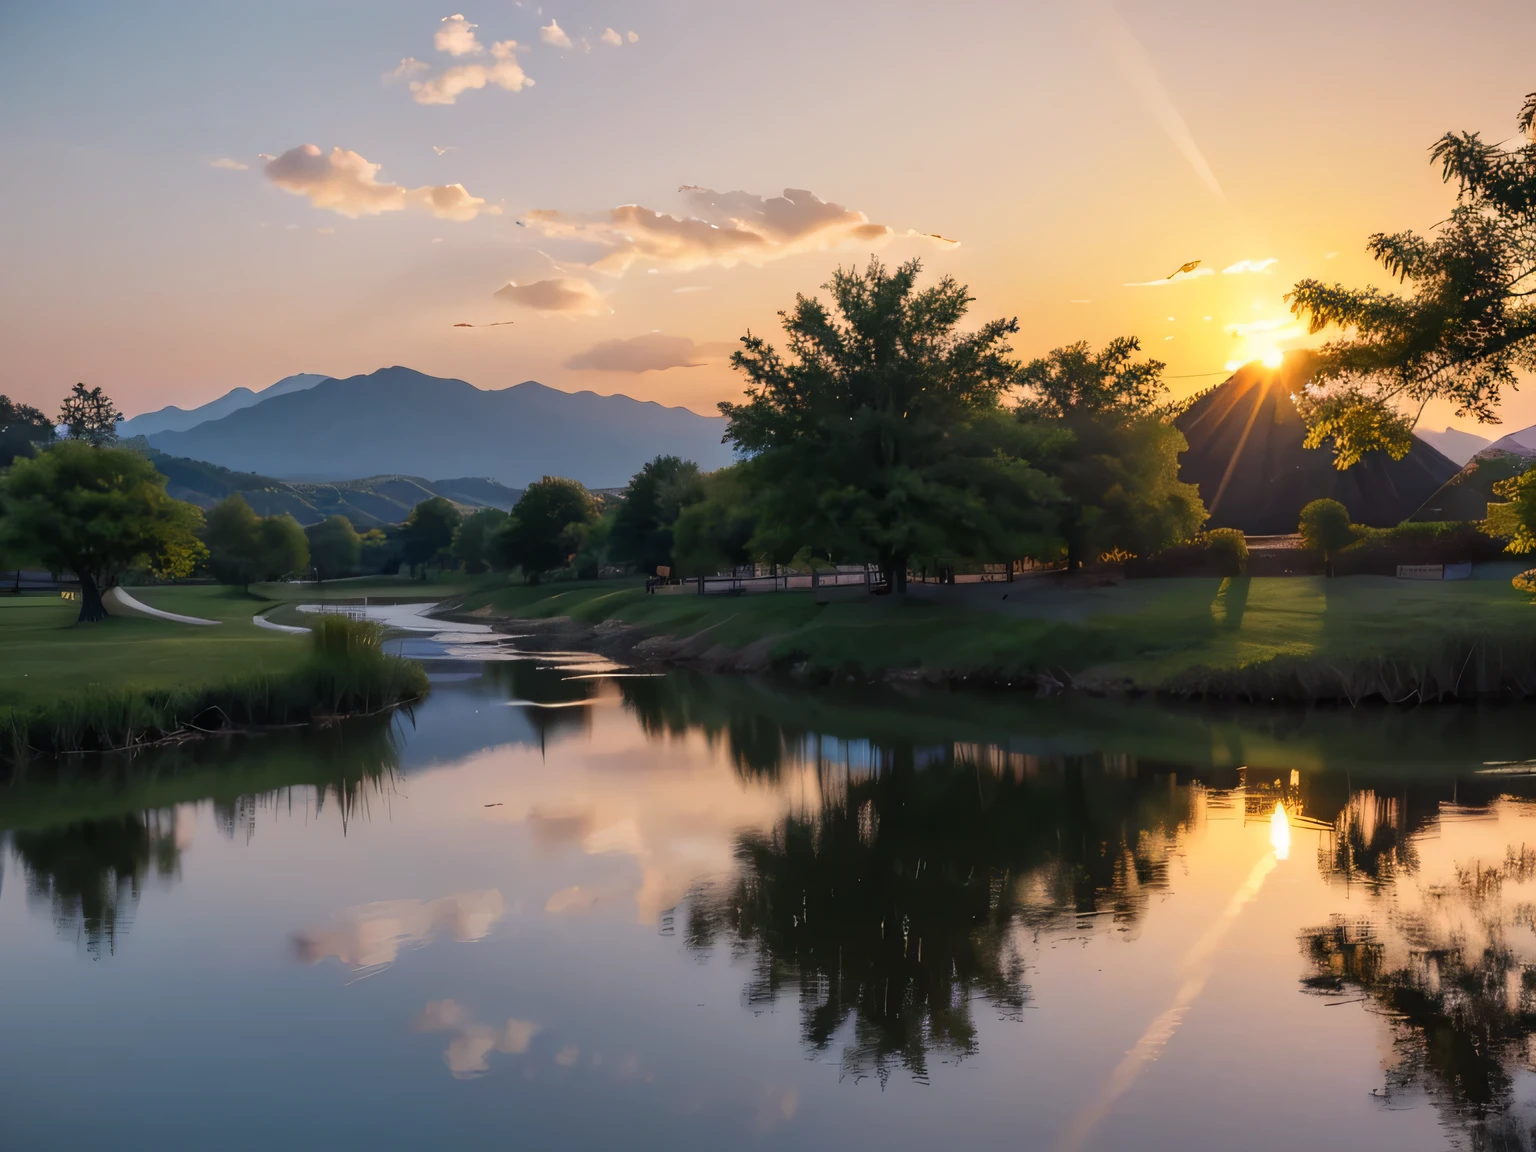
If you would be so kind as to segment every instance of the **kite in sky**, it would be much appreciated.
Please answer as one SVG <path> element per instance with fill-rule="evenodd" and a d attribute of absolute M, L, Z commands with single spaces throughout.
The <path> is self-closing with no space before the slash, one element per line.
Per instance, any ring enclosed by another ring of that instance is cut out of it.
<path fill-rule="evenodd" d="M 1183 264 L 1172 273 L 1165 278 L 1170 280 L 1182 273 L 1189 273 L 1194 271 L 1203 262 L 1197 259 Z"/>
<path fill-rule="evenodd" d="M 514 324 L 514 321 L 505 321 L 483 324 L 475 324 L 464 322 L 459 322 L 452 325 L 456 328 L 464 328 L 487 327 L 500 326 Z"/>

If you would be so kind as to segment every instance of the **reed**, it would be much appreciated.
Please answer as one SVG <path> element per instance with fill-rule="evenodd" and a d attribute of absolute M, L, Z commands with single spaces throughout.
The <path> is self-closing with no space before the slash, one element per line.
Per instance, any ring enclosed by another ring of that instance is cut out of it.
<path fill-rule="evenodd" d="M 315 628 L 308 657 L 294 671 L 283 673 L 256 672 L 193 688 L 153 689 L 87 684 L 78 692 L 44 703 L 0 708 L 0 761 L 20 761 L 34 756 L 119 750 L 196 737 L 210 732 L 316 723 L 351 715 L 367 715 L 422 699 L 429 689 L 421 665 L 382 651 L 382 629 L 376 624 L 339 617 L 322 617 Z"/>

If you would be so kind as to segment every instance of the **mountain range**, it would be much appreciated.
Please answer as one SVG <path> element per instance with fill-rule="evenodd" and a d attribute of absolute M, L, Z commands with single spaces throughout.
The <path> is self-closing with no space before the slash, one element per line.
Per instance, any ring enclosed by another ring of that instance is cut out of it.
<path fill-rule="evenodd" d="M 1490 441 L 1484 437 L 1447 426 L 1443 431 L 1416 429 L 1414 434 L 1458 465 L 1465 465 L 1476 455 L 1490 447 Z"/>
<path fill-rule="evenodd" d="M 592 489 L 623 486 L 646 461 L 663 454 L 681 456 L 710 471 L 731 462 L 732 451 L 722 443 L 724 420 L 626 397 L 564 392 L 530 381 L 497 390 L 481 390 L 462 380 L 433 377 L 398 365 L 365 375 L 294 384 L 280 393 L 275 390 L 305 377 L 292 377 L 256 394 L 253 404 L 232 393 L 181 417 L 195 416 L 235 398 L 241 406 L 188 427 L 141 433 L 156 451 L 284 481 L 331 481 L 360 476 L 481 476 L 518 489 L 549 474 L 576 479 Z M 132 420 L 121 427 L 128 436 L 135 433 Z M 136 420 L 163 416 L 165 409 Z"/>
<path fill-rule="evenodd" d="M 203 405 L 189 410 L 173 405 L 136 416 L 118 425 L 119 437 L 147 436 L 166 431 L 185 431 L 207 421 L 217 419 L 274 397 L 307 389 L 331 377 L 322 374 L 300 373 L 285 378 L 257 392 L 245 387 L 238 387 Z"/>

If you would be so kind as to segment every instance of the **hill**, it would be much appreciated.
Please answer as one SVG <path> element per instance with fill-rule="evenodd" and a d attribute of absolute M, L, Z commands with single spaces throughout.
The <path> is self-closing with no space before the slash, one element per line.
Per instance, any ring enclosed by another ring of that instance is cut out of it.
<path fill-rule="evenodd" d="M 168 478 L 167 492 L 174 497 L 208 509 L 231 494 L 239 493 L 259 516 L 289 514 L 306 527 L 337 514 L 346 516 L 359 530 L 402 522 L 416 503 L 440 495 L 469 510 L 487 506 L 509 510 L 522 493 L 487 480 L 465 479 L 435 482 L 415 477 L 392 475 L 329 483 L 292 483 L 261 474 L 233 471 L 200 461 L 170 456 L 150 449 L 149 456 L 156 469 Z"/>
<path fill-rule="evenodd" d="M 1416 521 L 1481 521 L 1488 517 L 1487 505 L 1504 500 L 1493 492 L 1493 484 L 1524 473 L 1531 463 L 1531 456 L 1499 450 L 1489 447 L 1470 460 L 1420 507 L 1411 518 Z"/>
<path fill-rule="evenodd" d="M 1536 426 L 1531 426 L 1504 436 L 1489 446 L 1488 451 L 1507 452 L 1526 457 L 1536 456 Z"/>
<path fill-rule="evenodd" d="M 1197 484 L 1210 515 L 1209 527 L 1235 527 L 1251 534 L 1274 535 L 1295 532 L 1301 508 L 1313 499 L 1332 498 L 1346 504 L 1355 522 L 1378 527 L 1394 526 L 1410 516 L 1458 471 L 1456 464 L 1421 439 L 1400 462 L 1375 452 L 1345 471 L 1334 469 L 1330 450 L 1304 448 L 1305 427 L 1291 396 L 1309 380 L 1315 360 L 1304 353 L 1291 353 L 1277 370 L 1250 363 L 1223 383 L 1195 400 L 1175 421 L 1190 445 L 1180 459 L 1180 478 Z"/>
<path fill-rule="evenodd" d="M 1490 446 L 1490 442 L 1487 438 L 1453 428 L 1448 427 L 1441 431 L 1419 429 L 1415 430 L 1416 435 L 1456 464 L 1463 466 L 1477 454 Z"/>
<path fill-rule="evenodd" d="M 199 407 L 188 410 L 173 405 L 123 421 L 118 427 L 119 437 L 148 436 L 167 431 L 183 431 L 210 420 L 221 418 L 233 412 L 281 395 L 310 388 L 329 377 L 322 374 L 302 373 L 287 377 L 261 390 L 238 387 Z"/>
<path fill-rule="evenodd" d="M 163 432 L 147 437 L 152 446 L 166 453 L 287 480 L 320 481 L 379 474 L 448 475 L 478 474 L 519 488 L 546 475 L 567 476 L 594 488 L 623 485 L 645 463 L 659 454 L 676 454 L 709 470 L 731 462 L 731 451 L 721 443 L 725 421 L 626 397 L 562 392 L 531 381 L 494 391 L 396 366 L 365 375 L 323 381 L 308 389 L 275 397 L 183 432 Z"/>

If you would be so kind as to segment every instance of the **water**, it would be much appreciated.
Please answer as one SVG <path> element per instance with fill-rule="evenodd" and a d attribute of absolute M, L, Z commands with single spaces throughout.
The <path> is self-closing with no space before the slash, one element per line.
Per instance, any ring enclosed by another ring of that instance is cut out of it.
<path fill-rule="evenodd" d="M 532 1148 L 1434 1149 L 1531 1147 L 1536 1103 L 1536 784 L 1528 712 L 1209 713 L 1082 701 L 793 687 L 686 675 L 636 679 L 579 652 L 527 659 L 460 634 L 405 642 L 431 660 L 434 694 L 413 716 L 167 750 L 135 760 L 31 770 L 0 790 L 0 1148 Z"/>

